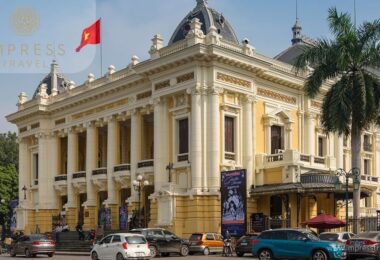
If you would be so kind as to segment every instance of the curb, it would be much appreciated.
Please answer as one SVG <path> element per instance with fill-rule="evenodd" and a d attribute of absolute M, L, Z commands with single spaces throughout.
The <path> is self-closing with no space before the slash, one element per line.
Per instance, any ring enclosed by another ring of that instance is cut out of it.
<path fill-rule="evenodd" d="M 65 255 L 80 256 L 90 256 L 90 252 L 80 252 L 64 251 L 55 251 L 55 255 Z"/>

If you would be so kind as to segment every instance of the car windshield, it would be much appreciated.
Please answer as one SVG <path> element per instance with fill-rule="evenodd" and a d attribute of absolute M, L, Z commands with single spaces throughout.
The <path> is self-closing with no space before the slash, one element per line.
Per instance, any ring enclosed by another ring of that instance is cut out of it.
<path fill-rule="evenodd" d="M 192 234 L 189 239 L 189 240 L 198 241 L 196 240 L 201 240 L 202 238 L 202 234 Z"/>
<path fill-rule="evenodd" d="M 128 244 L 146 244 L 146 241 L 144 237 L 142 236 L 126 236 L 125 239 L 126 240 Z"/>
<path fill-rule="evenodd" d="M 320 234 L 319 237 L 321 240 L 333 241 L 337 241 L 337 240 L 339 236 L 338 234 L 330 233 L 323 233 L 325 234 Z"/>
<path fill-rule="evenodd" d="M 321 240 L 313 234 L 308 232 L 305 232 L 303 233 L 308 239 L 313 240 Z"/>

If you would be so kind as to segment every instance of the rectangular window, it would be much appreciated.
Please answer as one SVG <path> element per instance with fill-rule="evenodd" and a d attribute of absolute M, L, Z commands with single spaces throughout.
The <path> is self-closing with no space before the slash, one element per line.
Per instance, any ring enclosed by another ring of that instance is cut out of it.
<path fill-rule="evenodd" d="M 234 118 L 232 117 L 227 117 L 226 115 L 225 120 L 225 152 L 235 153 L 234 146 Z"/>
<path fill-rule="evenodd" d="M 184 154 L 188 153 L 189 149 L 189 144 L 188 139 L 189 135 L 188 128 L 188 118 L 186 118 L 178 121 L 179 133 L 179 154 Z"/>
<path fill-rule="evenodd" d="M 318 156 L 323 157 L 325 155 L 324 146 L 324 138 L 322 137 L 318 137 Z"/>
<path fill-rule="evenodd" d="M 33 178 L 34 180 L 38 180 L 39 173 L 38 162 L 38 153 L 34 153 L 36 154 L 33 154 Z"/>
<path fill-rule="evenodd" d="M 271 126 L 271 154 L 274 154 L 279 153 L 279 150 L 283 150 L 282 130 L 283 128 L 280 126 L 275 125 Z"/>
<path fill-rule="evenodd" d="M 364 174 L 369 175 L 370 175 L 370 160 L 366 159 L 364 159 Z"/>
<path fill-rule="evenodd" d="M 366 151 L 370 152 L 371 150 L 371 143 L 370 136 L 368 135 L 364 135 L 363 140 L 363 150 Z"/>

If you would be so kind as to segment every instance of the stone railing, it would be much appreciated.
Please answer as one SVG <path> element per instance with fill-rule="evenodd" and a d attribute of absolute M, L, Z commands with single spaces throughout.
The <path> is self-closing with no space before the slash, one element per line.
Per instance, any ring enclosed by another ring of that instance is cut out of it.
<path fill-rule="evenodd" d="M 153 167 L 154 165 L 154 160 L 152 159 L 147 160 L 139 161 L 137 165 L 137 169 L 138 168 Z"/>
<path fill-rule="evenodd" d="M 177 160 L 178 162 L 189 161 L 189 157 L 188 153 L 184 154 L 178 154 L 177 156 Z"/>
<path fill-rule="evenodd" d="M 55 176 L 55 180 L 56 182 L 59 181 L 66 181 L 67 179 L 67 175 L 57 175 L 59 176 Z"/>
<path fill-rule="evenodd" d="M 92 174 L 93 176 L 98 175 L 107 174 L 107 168 L 103 167 L 101 168 L 100 168 L 92 170 Z"/>
<path fill-rule="evenodd" d="M 130 171 L 130 164 L 122 164 L 114 166 L 114 172 L 126 171 Z"/>
<path fill-rule="evenodd" d="M 182 50 L 186 48 L 187 46 L 187 40 L 183 40 L 166 47 L 165 47 L 159 50 L 160 57 L 163 57 L 171 54 Z"/>
<path fill-rule="evenodd" d="M 81 171 L 79 172 L 73 173 L 72 176 L 73 179 L 81 178 L 85 178 L 86 177 L 86 173 L 85 171 Z"/>

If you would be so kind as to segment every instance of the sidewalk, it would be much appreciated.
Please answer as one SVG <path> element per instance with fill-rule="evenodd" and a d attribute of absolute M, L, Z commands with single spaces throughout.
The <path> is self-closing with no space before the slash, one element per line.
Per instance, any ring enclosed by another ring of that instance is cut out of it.
<path fill-rule="evenodd" d="M 55 255 L 66 255 L 81 256 L 90 256 L 90 252 L 82 252 L 66 251 L 55 251 Z"/>

